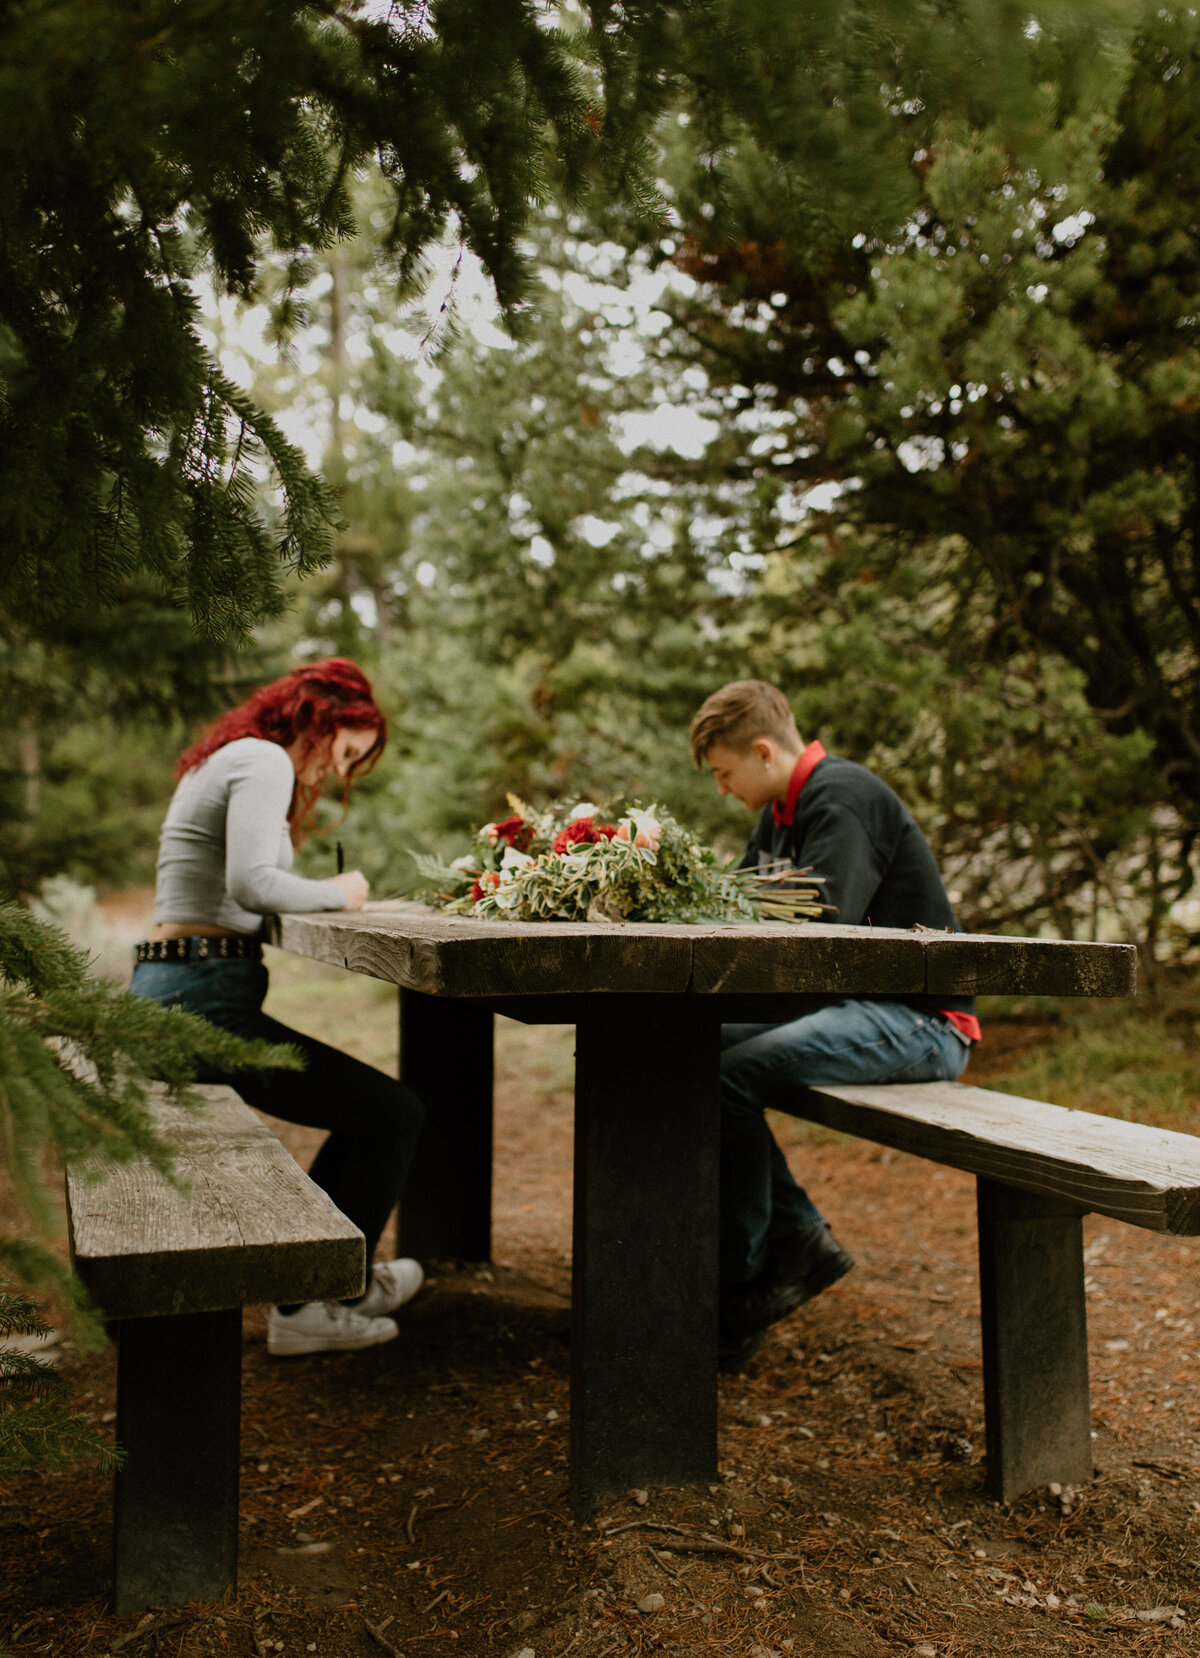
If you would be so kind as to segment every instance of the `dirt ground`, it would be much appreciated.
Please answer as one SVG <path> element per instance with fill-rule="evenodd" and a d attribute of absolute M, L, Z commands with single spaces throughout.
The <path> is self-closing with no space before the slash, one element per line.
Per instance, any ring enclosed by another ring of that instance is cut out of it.
<path fill-rule="evenodd" d="M 1198 1240 L 1163 1239 L 1101 1219 L 1086 1222 L 1096 1479 L 1080 1490 L 1041 1490 L 1005 1507 L 985 1499 L 973 1181 L 952 1171 L 785 1121 L 780 1132 L 793 1164 L 859 1262 L 850 1277 L 776 1329 L 747 1375 L 721 1379 L 720 1479 L 703 1489 L 635 1491 L 580 1526 L 567 1509 L 571 1095 L 570 1032 L 503 1025 L 499 1035 L 495 1260 L 487 1269 L 437 1264 L 427 1289 L 401 1316 L 400 1340 L 362 1354 L 269 1360 L 260 1311 L 245 1315 L 240 1590 L 223 1602 L 115 1620 L 108 1611 L 111 1484 L 86 1468 L 19 1478 L 0 1493 L 0 1651 L 77 1658 L 171 1658 L 428 1654 L 430 1658 L 616 1658 L 654 1652 L 738 1657 L 1121 1653 L 1200 1654 L 1200 1403 L 1192 1384 L 1200 1354 L 1195 1301 Z M 393 1064 L 392 1004 L 384 988 L 329 970 L 316 999 L 347 1047 Z M 64 1337 L 57 1350 L 78 1402 L 101 1425 L 115 1409 L 112 1353 L 82 1357 Z M 1033 1026 L 993 1024 L 972 1079 L 1001 1073 L 1012 1051 L 1047 1034 Z M 299 1024 L 314 1005 L 311 975 L 281 962 L 272 1007 Z M 314 1141 L 301 1130 L 280 1129 L 302 1160 Z"/>

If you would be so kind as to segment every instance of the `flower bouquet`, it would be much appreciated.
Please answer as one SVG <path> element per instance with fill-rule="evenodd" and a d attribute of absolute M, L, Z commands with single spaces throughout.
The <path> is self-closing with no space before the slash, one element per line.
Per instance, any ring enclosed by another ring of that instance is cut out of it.
<path fill-rule="evenodd" d="M 510 794 L 511 817 L 483 825 L 470 852 L 447 865 L 423 854 L 412 853 L 423 882 L 424 900 L 451 913 L 516 920 L 696 922 L 711 921 L 802 920 L 822 914 L 818 877 L 789 867 L 769 872 L 721 868 L 713 852 L 660 806 L 618 806 L 607 813 L 591 802 L 537 811 Z"/>

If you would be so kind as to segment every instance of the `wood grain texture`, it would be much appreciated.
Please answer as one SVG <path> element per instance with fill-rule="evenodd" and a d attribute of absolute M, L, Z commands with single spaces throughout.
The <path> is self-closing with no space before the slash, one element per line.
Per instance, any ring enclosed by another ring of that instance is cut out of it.
<path fill-rule="evenodd" d="M 198 1313 L 271 1302 L 290 1303 L 355 1296 L 363 1290 L 365 1245 L 362 1235 L 311 1180 L 231 1088 L 202 1087 L 206 1110 L 195 1115 L 158 1099 L 154 1112 L 161 1132 L 177 1152 L 177 1173 L 188 1185 L 184 1192 L 171 1187 L 143 1161 L 87 1163 L 67 1170 L 67 1199 L 71 1249 L 77 1271 L 108 1318 L 115 1319 Z"/>
<path fill-rule="evenodd" d="M 529 996 L 573 992 L 679 993 L 687 989 L 691 971 L 690 928 L 609 926 L 580 923 L 510 923 L 441 915 L 415 905 L 405 909 L 349 915 L 285 916 L 278 918 L 273 941 L 288 949 L 432 995 L 474 997 L 501 994 Z"/>
<path fill-rule="evenodd" d="M 803 1090 L 793 1108 L 798 1116 L 1010 1186 L 1064 1200 L 1084 1212 L 1098 1212 L 1149 1230 L 1188 1235 L 1200 1234 L 1200 1138 L 1100 1116 L 955 1083 L 939 1082 L 926 1084 L 846 1085 Z"/>
<path fill-rule="evenodd" d="M 1136 952 L 1132 946 L 841 926 L 826 924 L 690 925 L 502 922 L 448 915 L 409 903 L 396 903 L 363 912 L 284 916 L 271 920 L 267 937 L 284 948 L 432 995 L 468 998 L 611 994 L 937 994 L 1034 994 L 1128 996 L 1136 990 Z"/>
<path fill-rule="evenodd" d="M 1137 952 L 1133 946 L 1077 943 L 1068 941 L 962 934 L 930 934 L 925 938 L 926 988 L 930 994 L 1011 994 L 1014 982 L 1029 987 L 1029 993 L 1089 997 L 1130 996 L 1136 993 Z"/>
<path fill-rule="evenodd" d="M 699 994 L 825 993 L 834 995 L 923 993 L 925 985 L 925 946 L 920 935 L 891 930 L 811 924 L 765 923 L 716 931 L 695 939 L 692 987 Z"/>

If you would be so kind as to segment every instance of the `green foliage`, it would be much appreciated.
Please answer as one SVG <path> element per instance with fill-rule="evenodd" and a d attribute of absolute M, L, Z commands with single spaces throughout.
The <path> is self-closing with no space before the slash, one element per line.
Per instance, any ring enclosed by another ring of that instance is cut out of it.
<path fill-rule="evenodd" d="M 0 7 L 0 139 L 8 161 L 0 191 L 0 458 L 0 507 L 9 539 L 0 599 L 40 620 L 110 605 L 129 571 L 141 570 L 212 636 L 244 636 L 249 621 L 280 609 L 279 569 L 310 570 L 324 558 L 336 513 L 331 496 L 272 420 L 227 378 L 202 344 L 196 282 L 205 272 L 222 292 L 249 295 L 265 243 L 285 254 L 291 275 L 276 308 L 285 328 L 310 254 L 351 230 L 350 181 L 374 165 L 388 183 L 390 215 L 379 242 L 402 284 L 416 275 L 422 250 L 453 218 L 512 308 L 522 299 L 523 266 L 515 243 L 551 158 L 572 183 L 597 145 L 586 120 L 590 97 L 564 36 L 547 27 L 532 0 L 480 6 L 461 0 L 370 16 L 358 1 L 252 0 L 186 9 L 158 0 L 143 5 L 38 3 Z M 264 512 L 256 481 L 265 473 L 278 487 L 278 515 Z"/>
<path fill-rule="evenodd" d="M 311 257 L 353 230 L 352 189 L 367 173 L 377 179 L 371 259 L 398 293 L 420 281 L 422 250 L 450 228 L 478 255 L 513 318 L 520 314 L 526 271 L 518 237 L 551 178 L 575 190 L 592 161 L 617 155 L 594 115 L 598 89 L 580 67 L 586 45 L 552 29 L 536 0 L 366 8 L 359 0 L 225 0 L 197 9 L 154 0 L 132 7 L 117 0 L 0 2 L 0 383 L 0 517 L 6 532 L 0 569 L 0 698 L 21 716 L 0 738 L 0 891 L 16 892 L 67 866 L 90 878 L 109 871 L 113 847 L 99 826 L 65 837 L 48 819 L 43 757 L 76 723 L 99 712 L 164 722 L 214 711 L 213 681 L 230 677 L 223 645 L 246 646 L 252 627 L 284 610 L 297 578 L 321 566 L 339 517 L 333 494 L 269 415 L 223 371 L 199 313 L 206 294 L 251 296 L 265 252 L 275 250 L 284 265 L 272 299 L 277 347 L 297 320 Z"/>
<path fill-rule="evenodd" d="M 147 1078 L 164 1083 L 169 1097 L 186 1105 L 195 1102 L 187 1090 L 204 1061 L 233 1071 L 269 1064 L 299 1066 L 299 1057 L 290 1049 L 241 1040 L 184 1011 L 170 1010 L 88 976 L 88 959 L 59 932 L 16 905 L 0 904 L 0 1131 L 10 1203 L 6 1229 L 0 1232 L 0 1263 L 26 1286 L 52 1291 L 72 1313 L 84 1341 L 99 1339 L 99 1323 L 81 1286 L 48 1243 L 61 1226 L 61 1212 L 47 1177 L 67 1161 L 91 1164 L 99 1180 L 107 1163 L 142 1156 L 174 1184 L 172 1153 L 160 1140 L 148 1108 Z M 51 1467 L 85 1453 L 111 1466 L 114 1454 L 66 1404 L 58 1376 L 34 1357 L 3 1344 L 7 1335 L 46 1333 L 31 1301 L 0 1286 L 0 1475 L 33 1463 Z"/>
<path fill-rule="evenodd" d="M 1046 924 L 1062 936 L 1103 936 L 1104 926 L 1137 937 L 1145 925 L 1145 894 L 1135 867 L 1139 850 L 1146 846 L 1163 789 L 1147 732 L 1112 733 L 1088 706 L 1081 674 L 1051 654 L 1028 650 L 994 661 L 983 648 L 968 606 L 961 604 L 936 548 L 901 563 L 881 547 L 885 570 L 831 553 L 826 538 L 816 535 L 768 557 L 753 605 L 748 657 L 789 689 L 802 730 L 877 770 L 914 810 L 934 848 L 964 924 L 985 930 L 1005 927 L 1034 932 Z"/>
<path fill-rule="evenodd" d="M 693 191 L 691 156 L 676 143 L 667 158 L 685 213 L 673 259 L 702 289 L 668 304 L 677 326 L 663 335 L 662 356 L 691 365 L 691 402 L 721 426 L 700 466 L 675 469 L 683 488 L 704 472 L 729 545 L 737 532 L 761 563 L 745 618 L 746 661 L 792 691 L 805 729 L 880 770 L 913 805 L 952 874 L 967 920 L 1073 932 L 1117 927 L 1162 948 L 1168 911 L 1191 892 L 1200 806 L 1200 591 L 1196 589 L 1197 293 L 1195 168 L 1199 26 L 1191 12 L 1137 13 L 1138 32 L 1100 46 L 1071 73 L 1051 20 L 1028 51 L 1048 72 L 1016 123 L 1007 111 L 899 99 L 889 108 L 889 152 L 904 174 L 891 224 L 842 202 L 816 232 L 791 194 L 774 188 L 768 139 L 748 129 L 734 135 L 723 163 L 719 213 Z"/>
<path fill-rule="evenodd" d="M 102 882 L 118 888 L 153 882 L 158 833 L 172 787 L 169 755 L 183 747 L 184 731 L 180 725 L 157 727 L 147 720 L 126 727 L 100 715 L 90 721 L 58 730 L 42 726 L 37 744 L 27 735 L 28 750 L 37 763 L 36 778 L 27 778 L 18 765 L 20 744 L 0 738 L 0 754 L 8 763 L 0 773 L 0 822 L 6 822 L 8 833 L 0 837 L 0 891 L 29 893 L 62 873 L 89 884 Z M 25 806 L 31 783 L 35 783 L 33 812 L 26 817 Z"/>
<path fill-rule="evenodd" d="M 470 851 L 449 864 L 419 852 L 410 853 L 428 901 L 453 913 L 491 919 L 588 921 L 735 922 L 771 918 L 795 921 L 822 913 L 817 887 L 797 884 L 794 870 L 764 877 L 757 869 L 726 869 L 700 840 L 661 806 L 622 802 L 554 804 L 540 811 L 509 795 L 510 816 L 477 829 Z"/>
<path fill-rule="evenodd" d="M 101 1470 L 107 1472 L 119 1465 L 120 1455 L 109 1443 L 99 1438 L 91 1424 L 68 1404 L 64 1381 L 49 1363 L 4 1342 L 11 1337 L 47 1336 L 50 1331 L 29 1297 L 11 1293 L 0 1281 L 0 1480 L 28 1467 L 57 1468 L 84 1456 L 94 1456 Z"/>
<path fill-rule="evenodd" d="M 1053 1039 L 1034 1045 L 999 1079 L 989 1079 L 988 1085 L 1018 1095 L 1194 1134 L 1200 1127 L 1197 1105 L 1200 1095 L 1200 1063 L 1196 1042 L 1200 1005 L 1189 977 L 1166 974 L 1151 994 L 1135 1004 L 1044 1000 L 1016 1011 L 1008 1002 L 997 1003 L 993 1012 L 1002 1019 L 1020 1010 L 1022 1018 L 1055 1023 Z M 986 1034 L 990 1009 L 986 1002 L 980 1011 Z"/>
<path fill-rule="evenodd" d="M 81 707 L 199 712 L 230 666 L 191 632 L 236 638 L 301 593 L 299 628 L 276 621 L 268 642 L 364 655 L 398 714 L 393 756 L 357 796 L 358 861 L 392 886 L 395 842 L 457 833 L 498 809 L 508 788 L 543 800 L 571 792 L 653 794 L 732 850 L 745 824 L 690 768 L 680 736 L 698 701 L 719 680 L 752 670 L 785 683 L 808 731 L 882 770 L 911 801 L 957 879 L 971 920 L 1064 928 L 1087 924 L 1099 868 L 1121 901 L 1160 911 L 1187 867 L 1182 854 L 1152 878 L 1119 865 L 1161 791 L 1162 721 L 1101 706 L 1094 665 L 1051 657 L 999 567 L 1024 537 L 1025 471 L 1082 430 L 1061 397 L 1119 424 L 1106 379 L 1112 342 L 1070 345 L 1103 291 L 1094 225 L 1071 246 L 1043 230 L 1116 188 L 1093 183 L 1097 163 L 1140 180 L 1154 131 L 1186 140 L 1183 78 L 1153 67 L 1187 23 L 1160 17 L 1125 55 L 1113 43 L 1133 9 L 1057 5 L 1028 20 L 996 7 L 750 3 L 575 10 L 563 35 L 533 3 L 393 8 L 385 20 L 353 4 L 266 0 L 183 15 L 169 6 L 88 8 L 44 1 L 6 12 L 0 121 L 13 162 L 0 191 L 4 271 L 0 491 L 15 550 L 0 578 L 0 682 L 23 718 L 0 742 L 0 810 L 10 891 L 67 865 L 84 878 L 120 873 L 119 811 L 87 813 L 53 756 L 78 757 Z M 719 302 L 670 302 L 677 320 L 631 370 L 616 356 L 622 299 L 572 300 L 561 278 L 579 225 L 552 214 L 541 246 L 524 240 L 533 206 L 598 169 L 610 184 L 609 221 L 658 240 Z M 432 393 L 388 348 L 398 299 L 419 282 L 421 249 L 457 228 L 482 261 L 523 338 L 513 349 L 454 353 Z M 326 334 L 311 384 L 283 358 L 248 402 L 205 339 L 196 304 L 203 287 L 271 302 L 278 331 L 312 316 Z M 719 429 L 701 462 L 652 441 L 632 456 L 621 425 L 633 410 L 693 402 Z M 303 398 L 329 406 L 325 471 L 345 524 L 266 414 Z M 998 405 L 948 385 L 1003 387 L 1009 351 L 1037 353 L 1018 464 Z M 804 488 L 834 478 L 856 481 L 821 535 L 798 524 Z M 1053 457 L 1044 464 L 1045 548 L 1065 545 L 1049 506 L 1075 487 Z M 1148 377 L 1160 400 L 1187 396 L 1184 360 L 1165 359 Z M 1181 488 L 1164 475 L 1147 509 L 1170 514 Z M 979 531 L 994 498 L 1010 503 L 1001 535 Z M 1138 185 L 1152 235 L 1178 236 Z M 344 417 L 345 394 L 365 402 L 374 431 Z M 362 379 L 346 346 L 355 328 L 370 354 Z M 1175 639 L 1171 685 L 1187 680 L 1185 640 Z M 559 266 L 540 291 L 529 280 L 538 260 Z M 332 843 L 317 840 L 307 857 L 324 869 Z M 98 754 L 94 793 L 113 799 Z"/>
<path fill-rule="evenodd" d="M 1091 101 L 1093 79 L 1142 8 L 1119 0 L 1087 7 L 1067 1 L 1039 7 L 1035 26 L 1026 11 L 979 0 L 911 4 L 911 0 L 814 0 L 800 8 L 786 0 L 716 0 L 708 5 L 647 5 L 627 12 L 634 51 L 617 34 L 606 84 L 607 122 L 626 120 L 634 132 L 650 88 L 657 92 L 659 110 L 687 122 L 681 142 L 655 134 L 673 149 L 678 165 L 668 172 L 666 192 L 686 227 L 705 227 L 712 236 L 759 236 L 745 212 L 753 197 L 774 233 L 818 263 L 832 255 L 846 227 L 886 236 L 903 224 L 919 198 L 910 160 L 924 130 L 947 116 L 977 126 L 996 121 L 1011 142 L 1025 147 L 1039 122 L 1048 88 L 1066 110 Z"/>
<path fill-rule="evenodd" d="M 58 1166 L 68 1160 L 145 1158 L 170 1179 L 172 1157 L 157 1135 L 148 1110 L 147 1077 L 164 1083 L 171 1098 L 189 1103 L 188 1088 L 203 1061 L 234 1071 L 270 1063 L 299 1065 L 291 1050 L 243 1041 L 182 1010 L 167 1009 L 87 976 L 88 960 L 59 933 L 16 905 L 0 904 L 0 1135 L 21 1231 L 0 1234 L 0 1256 L 27 1284 L 52 1286 L 79 1309 L 84 1306 L 76 1283 L 43 1241 L 59 1229 L 59 1208 L 45 1183 L 48 1158 Z"/>
<path fill-rule="evenodd" d="M 370 172 L 384 183 L 374 240 L 401 291 L 420 277 L 423 252 L 450 227 L 482 261 L 513 324 L 528 316 L 530 259 L 521 242 L 532 210 L 555 188 L 570 198 L 592 177 L 661 223 L 667 209 L 649 179 L 654 126 L 677 95 L 688 101 L 697 131 L 690 177 L 711 209 L 734 182 L 725 160 L 738 136 L 751 132 L 779 170 L 785 196 L 814 230 L 834 201 L 891 224 L 914 192 L 897 197 L 911 107 L 1004 112 L 1006 129 L 1028 125 L 1048 69 L 1070 84 L 1086 74 L 1097 7 L 1052 6 L 1034 51 L 1022 15 L 984 5 L 914 8 L 895 1 L 796 8 L 776 0 L 613 7 L 605 0 L 566 10 L 569 33 L 535 0 L 453 0 L 369 10 L 358 0 L 229 0 L 191 9 L 156 0 L 132 8 L 115 0 L 7 0 L 0 8 L 0 139 L 7 161 L 0 197 L 0 507 L 8 538 L 0 601 L 38 623 L 110 608 L 134 574 L 213 637 L 244 638 L 250 623 L 282 607 L 281 571 L 309 572 L 325 558 L 337 508 L 275 422 L 226 375 L 204 342 L 198 310 L 201 280 L 223 293 L 250 297 L 267 247 L 283 256 L 285 275 L 274 302 L 280 337 L 300 316 L 312 258 L 354 229 L 353 183 Z M 276 490 L 269 513 L 257 485 L 266 477 Z"/>
<path fill-rule="evenodd" d="M 991 617 L 983 596 L 957 588 L 957 548 L 948 538 L 899 559 L 888 535 L 844 524 L 836 536 L 796 523 L 794 483 L 773 463 L 781 428 L 708 371 L 697 394 L 694 312 L 667 289 L 661 303 L 683 308 L 681 328 L 636 331 L 623 280 L 646 282 L 644 269 L 614 270 L 612 256 L 556 236 L 539 325 L 513 346 L 454 350 L 419 404 L 409 367 L 386 354 L 375 302 L 364 303 L 358 317 L 377 345 L 366 372 L 343 383 L 384 425 L 370 440 L 352 433 L 354 466 L 379 497 L 394 488 L 411 504 L 399 551 L 381 560 L 372 579 L 391 603 L 364 641 L 393 720 L 392 751 L 356 796 L 345 834 L 349 854 L 390 894 L 410 880 L 397 846 L 459 847 L 482 819 L 504 815 L 507 791 L 541 802 L 567 796 L 657 798 L 729 854 L 741 845 L 749 821 L 690 766 L 685 730 L 699 702 L 720 681 L 754 672 L 786 688 L 805 734 L 878 770 L 913 808 L 932 841 L 968 925 L 1066 933 L 1142 932 L 1153 897 L 1137 849 L 1146 844 L 1162 789 L 1145 731 L 1112 732 L 1089 707 L 1080 673 L 1055 655 L 1028 650 L 997 659 L 984 648 Z M 644 409 L 697 406 L 716 432 L 699 459 L 673 448 L 669 425 L 634 448 L 623 423 Z M 323 595 L 298 624 L 316 649 L 333 646 L 348 607 Z M 323 841 L 306 853 L 312 873 L 327 873 L 331 846 Z M 398 440 L 414 446 L 399 468 L 391 456 Z M 786 411 L 782 442 L 799 415 Z"/>

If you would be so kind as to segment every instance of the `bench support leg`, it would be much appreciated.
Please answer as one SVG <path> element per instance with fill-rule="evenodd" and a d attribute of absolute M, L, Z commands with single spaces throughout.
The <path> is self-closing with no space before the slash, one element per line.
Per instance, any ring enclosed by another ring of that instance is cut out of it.
<path fill-rule="evenodd" d="M 115 1480 L 114 1611 L 121 1616 L 149 1607 L 216 1599 L 236 1585 L 240 1419 L 241 1309 L 201 1314 L 125 1320 L 119 1325 L 117 1438 L 127 1457 Z"/>
<path fill-rule="evenodd" d="M 1077 1485 L 1093 1477 L 1081 1215 L 1077 1207 L 980 1177 L 978 1183 L 981 1306 L 988 1493 L 1002 1502 L 1050 1481 Z"/>
<path fill-rule="evenodd" d="M 577 1029 L 571 1410 L 571 1473 L 574 1510 L 582 1518 L 605 1501 L 634 1487 L 706 1483 L 716 1478 L 717 1207 L 719 1139 L 719 1024 L 690 999 L 661 995 L 605 1010 L 600 999 Z"/>
<path fill-rule="evenodd" d="M 400 989 L 400 1077 L 423 1099 L 428 1112 L 400 1206 L 399 1253 L 426 1259 L 488 1261 L 491 1255 L 493 1112 L 493 1014 L 468 1003 Z"/>

